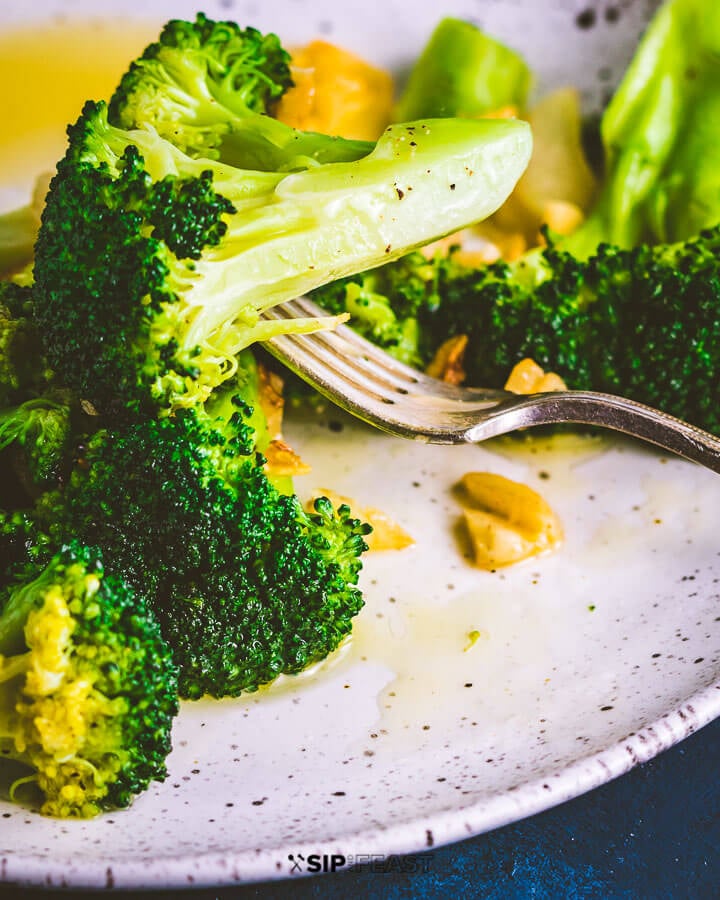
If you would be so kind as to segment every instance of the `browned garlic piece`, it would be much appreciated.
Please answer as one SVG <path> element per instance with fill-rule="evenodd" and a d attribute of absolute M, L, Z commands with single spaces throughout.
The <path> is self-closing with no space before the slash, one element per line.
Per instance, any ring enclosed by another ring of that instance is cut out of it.
<path fill-rule="evenodd" d="M 464 368 L 464 358 L 468 340 L 468 335 L 456 335 L 443 342 L 436 352 L 434 357 L 426 369 L 426 374 L 450 384 L 460 385 L 464 382 L 466 375 Z"/>
<path fill-rule="evenodd" d="M 277 373 L 258 363 L 259 389 L 259 402 L 265 416 L 271 441 L 264 453 L 266 459 L 264 470 L 269 477 L 294 476 L 308 474 L 312 469 L 282 438 L 282 426 L 284 410 L 284 400 L 283 393 L 284 383 L 282 377 Z"/>
<path fill-rule="evenodd" d="M 531 394 L 535 393 L 567 390 L 567 386 L 562 378 L 554 372 L 546 373 L 532 358 L 526 358 L 517 363 L 512 370 L 505 384 L 505 390 L 519 394 Z"/>
<path fill-rule="evenodd" d="M 481 569 L 491 570 L 510 565 L 525 559 L 547 553 L 561 545 L 564 531 L 558 518 L 545 499 L 527 485 L 490 472 L 472 472 L 465 474 L 458 485 L 463 511 L 464 522 L 471 544 L 474 564 Z"/>

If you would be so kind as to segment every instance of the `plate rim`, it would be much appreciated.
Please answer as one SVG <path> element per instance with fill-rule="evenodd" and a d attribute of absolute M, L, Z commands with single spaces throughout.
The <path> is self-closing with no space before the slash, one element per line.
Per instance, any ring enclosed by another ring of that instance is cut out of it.
<path fill-rule="evenodd" d="M 346 846 L 349 839 L 364 847 L 362 857 L 390 857 L 426 854 L 452 843 L 482 835 L 553 808 L 612 781 L 676 745 L 720 716 L 720 677 L 687 698 L 680 705 L 598 751 L 581 756 L 561 768 L 462 807 L 438 811 L 427 816 L 417 816 L 389 826 L 352 832 L 323 846 L 321 842 L 281 844 L 265 849 L 247 849 L 234 854 L 209 853 L 116 861 L 106 858 L 83 862 L 79 879 L 68 862 L 55 864 L 36 854 L 4 853 L 0 861 L 0 882 L 30 887 L 97 889 L 138 889 L 215 888 L 313 877 L 309 872 L 291 873 L 289 854 L 339 854 L 352 857 L 355 852 Z"/>

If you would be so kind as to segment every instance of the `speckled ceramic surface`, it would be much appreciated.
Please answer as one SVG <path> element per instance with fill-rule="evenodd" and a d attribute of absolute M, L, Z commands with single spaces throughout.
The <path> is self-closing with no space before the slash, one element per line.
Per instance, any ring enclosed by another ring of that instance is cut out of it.
<path fill-rule="evenodd" d="M 681 739 L 720 713 L 720 543 L 717 526 L 720 478 L 698 468 L 619 439 L 568 439 L 493 443 L 481 447 L 431 448 L 392 439 L 329 413 L 311 421 L 290 421 L 287 433 L 314 471 L 297 482 L 300 493 L 328 487 L 386 511 L 412 532 L 417 544 L 406 551 L 368 556 L 363 578 L 367 601 L 352 642 L 319 670 L 243 700 L 186 704 L 178 719 L 168 781 L 143 795 L 130 810 L 86 822 L 56 822 L 0 801 L 0 880 L 71 886 L 131 886 L 214 885 L 291 876 L 311 854 L 343 854 L 349 863 L 372 855 L 415 851 L 475 834 L 541 810 L 611 779 Z M 522 50 L 547 86 L 572 81 L 581 86 L 588 106 L 597 106 L 623 65 L 652 4 L 627 0 L 615 6 L 580 2 L 444 2 L 443 11 L 469 16 Z M 213 3 L 201 5 L 208 14 L 276 30 L 290 43 L 322 35 L 402 72 L 437 21 L 437 3 L 390 0 L 382 4 L 312 0 Z M 560 552 L 493 575 L 469 567 L 456 531 L 459 509 L 450 489 L 462 472 L 487 469 L 526 482 L 541 491 L 562 518 L 567 538 Z M 34 16 L 125 13 L 126 3 L 6 2 L 0 12 L 4 27 Z M 143 4 L 144 16 L 193 15 L 196 5 L 179 1 Z"/>

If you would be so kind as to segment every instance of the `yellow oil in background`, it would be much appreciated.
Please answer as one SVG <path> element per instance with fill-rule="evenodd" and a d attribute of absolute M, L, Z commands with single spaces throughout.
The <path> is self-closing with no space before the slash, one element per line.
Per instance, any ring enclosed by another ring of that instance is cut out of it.
<path fill-rule="evenodd" d="M 79 24 L 63 21 L 21 30 L 8 31 L 0 36 L 0 84 L 5 86 L 0 95 L 0 199 L 4 206 L 23 203 L 29 198 L 35 176 L 43 171 L 51 171 L 64 152 L 66 126 L 76 119 L 85 99 L 109 99 L 119 79 L 131 61 L 157 36 L 161 23 L 150 20 L 130 24 L 102 21 Z"/>

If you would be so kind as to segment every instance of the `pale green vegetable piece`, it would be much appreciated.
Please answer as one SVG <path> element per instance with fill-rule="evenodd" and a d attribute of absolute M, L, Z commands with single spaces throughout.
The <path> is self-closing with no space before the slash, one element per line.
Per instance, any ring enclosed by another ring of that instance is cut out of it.
<path fill-rule="evenodd" d="M 671 0 L 663 5 L 649 25 L 620 84 L 602 118 L 601 134 L 605 152 L 605 181 L 595 210 L 584 226 L 564 243 L 568 250 L 582 256 L 592 252 L 601 240 L 627 249 L 644 240 L 652 242 L 679 242 L 720 221 L 720 5 L 714 0 Z"/>
<path fill-rule="evenodd" d="M 477 117 L 511 105 L 521 111 L 525 106 L 532 79 L 530 69 L 518 53 L 487 34 L 471 23 L 457 18 L 447 17 L 439 22 L 422 52 L 414 64 L 395 111 L 396 121 L 406 121 L 426 116 L 444 116 Z"/>

